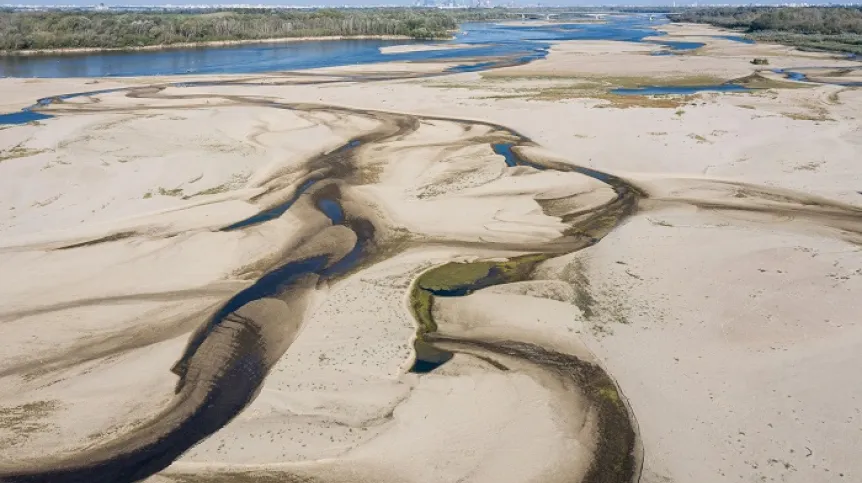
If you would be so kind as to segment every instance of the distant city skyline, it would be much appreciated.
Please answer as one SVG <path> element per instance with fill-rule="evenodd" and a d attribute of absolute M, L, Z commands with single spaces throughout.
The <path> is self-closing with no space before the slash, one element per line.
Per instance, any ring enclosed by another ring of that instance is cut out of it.
<path fill-rule="evenodd" d="M 72 1 L 60 3 L 55 0 L 36 0 L 27 2 L 2 4 L 3 8 L 78 8 L 85 7 L 96 8 L 101 4 L 109 8 L 123 7 L 184 8 L 264 8 L 279 7 L 286 8 L 295 7 L 300 8 L 323 7 L 357 7 L 416 6 L 416 0 L 292 0 L 288 3 L 283 1 L 257 1 L 249 3 L 202 2 L 201 0 L 176 0 L 169 2 L 154 2 L 150 0 L 124 0 L 99 2 L 83 1 Z M 597 2 L 593 0 L 557 0 L 553 2 L 538 2 L 527 0 L 483 0 L 484 7 L 494 6 L 535 7 L 597 7 L 601 6 L 616 7 L 675 6 L 679 7 L 706 6 L 789 6 L 797 7 L 810 6 L 858 6 L 862 4 L 858 2 L 847 3 L 826 1 L 789 2 L 785 0 L 762 0 L 757 2 L 720 0 L 712 2 L 704 1 L 628 0 L 624 2 Z M 456 0 L 456 5 L 471 6 L 475 4 L 475 0 Z M 437 0 L 436 5 L 449 4 L 449 0 Z"/>

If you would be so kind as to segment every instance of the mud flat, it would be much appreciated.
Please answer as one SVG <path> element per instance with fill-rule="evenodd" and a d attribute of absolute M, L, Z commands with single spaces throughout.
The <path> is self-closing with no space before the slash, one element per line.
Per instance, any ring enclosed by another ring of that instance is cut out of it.
<path fill-rule="evenodd" d="M 352 68 L 214 79 L 211 83 L 170 85 L 170 78 L 110 81 L 122 90 L 67 99 L 38 109 L 52 118 L 0 129 L 0 336 L 0 482 L 82 481 L 223 482 L 229 481 L 426 482 L 629 482 L 782 480 L 788 482 L 853 481 L 862 475 L 855 456 L 860 388 L 851 382 L 861 361 L 862 268 L 860 90 L 833 85 L 801 83 L 756 72 L 749 57 L 771 55 L 770 68 L 844 63 L 783 47 L 739 44 L 697 32 L 707 45 L 688 55 L 651 56 L 652 46 L 612 42 L 572 42 L 555 45 L 546 61 L 486 72 L 439 76 L 430 65 Z M 756 74 L 764 78 L 752 92 L 679 96 L 617 96 L 612 88 L 727 82 Z M 20 99 L 92 90 L 91 80 L 28 81 L 2 78 L 0 104 L 19 107 Z"/>

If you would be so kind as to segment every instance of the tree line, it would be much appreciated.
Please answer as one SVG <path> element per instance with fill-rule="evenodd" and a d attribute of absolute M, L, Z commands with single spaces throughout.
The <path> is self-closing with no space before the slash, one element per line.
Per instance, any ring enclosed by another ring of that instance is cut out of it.
<path fill-rule="evenodd" d="M 34 49 L 80 48 L 125 48 L 195 42 L 331 36 L 407 36 L 418 39 L 445 38 L 463 21 L 480 21 L 505 18 L 506 12 L 499 10 L 442 11 L 437 9 L 374 9 L 262 10 L 226 10 L 214 12 L 172 12 L 140 13 L 73 11 L 51 12 L 0 12 L 0 50 L 11 51 Z"/>
<path fill-rule="evenodd" d="M 683 11 L 675 20 L 685 22 L 705 23 L 721 27 L 745 30 L 752 39 L 777 42 L 807 48 L 862 53 L 862 7 L 722 7 L 720 8 L 700 8 Z"/>

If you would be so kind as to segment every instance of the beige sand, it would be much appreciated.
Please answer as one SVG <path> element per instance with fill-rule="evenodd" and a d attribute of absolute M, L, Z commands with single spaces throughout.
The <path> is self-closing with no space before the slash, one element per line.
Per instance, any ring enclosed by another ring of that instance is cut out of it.
<path fill-rule="evenodd" d="M 382 47 L 379 49 L 382 54 L 393 54 L 413 52 L 430 51 L 455 49 L 476 48 L 483 47 L 483 44 L 463 44 L 450 43 L 446 44 L 414 44 L 391 46 Z"/>
<path fill-rule="evenodd" d="M 274 85 L 182 88 L 110 94 L 54 106 L 55 119 L 0 130 L 0 316 L 0 470 L 49 456 L 75 454 L 125 437 L 172 403 L 177 376 L 170 372 L 192 333 L 214 309 L 285 257 L 306 256 L 324 245 L 310 238 L 333 228 L 306 196 L 279 218 L 238 232 L 217 230 L 285 199 L 304 178 L 304 161 L 363 134 L 386 131 L 403 118 L 389 112 L 494 122 L 529 136 L 540 146 L 523 152 L 616 173 L 646 194 L 637 213 L 593 247 L 544 262 L 530 281 L 488 288 L 463 298 L 440 299 L 434 314 L 443 334 L 524 341 L 596 362 L 617 380 L 637 420 L 643 444 L 643 483 L 750 481 L 858 481 L 862 472 L 856 453 L 862 388 L 854 383 L 862 358 L 860 212 L 861 91 L 819 85 L 736 94 L 699 94 L 669 108 L 620 106 L 584 83 L 649 83 L 708 75 L 727 80 L 752 74 L 751 57 L 770 56 L 770 68 L 848 63 L 779 46 L 739 44 L 707 37 L 713 29 L 670 26 L 670 37 L 700 35 L 709 45 L 697 54 L 669 58 L 645 55 L 651 47 L 613 42 L 571 42 L 555 45 L 548 60 L 481 74 L 319 86 L 294 84 L 292 76 L 269 76 Z M 330 282 L 304 284 L 303 306 L 287 300 L 302 318 L 296 335 L 291 328 L 271 354 L 282 352 L 250 407 L 150 481 L 157 482 L 223 481 L 227 478 L 314 478 L 342 482 L 483 482 L 578 481 L 588 470 L 596 450 L 597 421 L 588 400 L 568 382 L 518 358 L 463 352 L 430 374 L 404 373 L 411 363 L 415 322 L 405 303 L 410 284 L 422 270 L 445 261 L 512 256 L 554 243 L 569 225 L 545 212 L 536 200 L 565 200 L 567 209 L 593 210 L 615 197 L 606 185 L 581 174 L 506 167 L 487 143 L 501 135 L 486 125 L 423 118 L 413 132 L 356 148 L 357 173 L 339 181 L 345 212 L 373 221 L 383 251 L 373 263 Z M 92 88 L 85 80 L 29 81 L 1 79 L 0 106 L 20 106 L 24 99 Z M 248 99 L 377 109 L 384 113 L 270 109 Z M 319 74 L 409 72 L 410 64 L 319 70 Z M 323 251 L 344 253 L 351 241 L 337 232 Z M 57 249 L 119 235 L 115 241 L 61 250 Z"/>

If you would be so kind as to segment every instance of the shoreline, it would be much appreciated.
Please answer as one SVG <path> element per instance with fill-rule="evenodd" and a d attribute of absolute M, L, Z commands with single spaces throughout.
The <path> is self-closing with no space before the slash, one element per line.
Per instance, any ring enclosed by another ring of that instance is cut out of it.
<path fill-rule="evenodd" d="M 31 49 L 15 51 L 0 51 L 0 56 L 8 57 L 19 56 L 59 55 L 69 55 L 108 52 L 127 52 L 150 51 L 210 47 L 219 47 L 252 44 L 305 42 L 314 41 L 363 40 L 403 40 L 418 41 L 425 40 L 434 41 L 451 40 L 451 38 L 442 38 L 418 39 L 404 35 L 361 35 L 357 36 L 288 37 L 259 39 L 227 40 L 196 42 L 187 42 L 171 44 L 162 44 L 142 46 L 120 47 L 89 47 L 45 49 Z"/>

